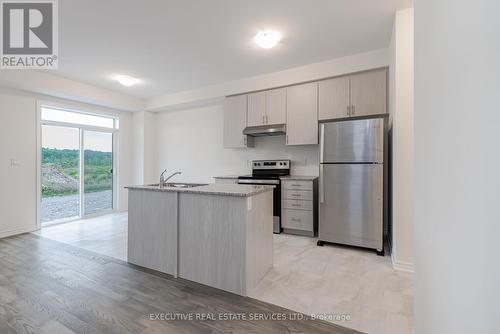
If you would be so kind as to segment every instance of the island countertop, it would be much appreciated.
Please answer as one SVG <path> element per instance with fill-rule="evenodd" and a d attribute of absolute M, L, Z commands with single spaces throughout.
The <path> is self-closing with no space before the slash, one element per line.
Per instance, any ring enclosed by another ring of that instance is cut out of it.
<path fill-rule="evenodd" d="M 245 197 L 254 196 L 254 195 L 273 190 L 275 186 L 269 185 L 252 185 L 230 184 L 222 184 L 215 183 L 193 187 L 188 187 L 184 188 L 180 187 L 165 187 L 161 189 L 156 185 L 145 185 L 129 186 L 124 188 L 130 189 L 166 192 L 177 192 L 190 193 L 214 195 L 234 196 Z"/>
<path fill-rule="evenodd" d="M 127 261 L 133 264 L 234 293 L 245 296 L 256 287 L 262 278 L 273 266 L 273 186 L 260 185 L 167 183 L 163 189 L 159 189 L 158 184 L 128 187 L 128 242 Z"/>

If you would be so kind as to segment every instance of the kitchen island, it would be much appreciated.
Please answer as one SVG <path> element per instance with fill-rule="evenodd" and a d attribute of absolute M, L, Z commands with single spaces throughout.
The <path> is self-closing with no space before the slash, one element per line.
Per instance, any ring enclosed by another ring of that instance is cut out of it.
<path fill-rule="evenodd" d="M 273 264 L 273 186 L 260 186 L 229 184 L 213 184 L 194 186 L 172 184 L 161 189 L 156 185 L 127 187 L 129 191 L 128 235 L 128 262 L 134 264 L 245 296 L 254 288 Z"/>

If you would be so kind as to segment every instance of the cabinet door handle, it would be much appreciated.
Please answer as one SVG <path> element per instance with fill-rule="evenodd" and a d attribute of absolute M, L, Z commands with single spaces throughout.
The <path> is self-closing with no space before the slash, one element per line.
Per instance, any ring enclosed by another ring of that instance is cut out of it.
<path fill-rule="evenodd" d="M 350 107 L 351 106 L 347 105 L 347 116 L 350 116 Z"/>
<path fill-rule="evenodd" d="M 265 115 L 265 123 L 268 124 L 268 115 Z"/>
<path fill-rule="evenodd" d="M 352 105 L 351 114 L 354 115 L 355 115 L 355 107 L 356 106 Z"/>
<path fill-rule="evenodd" d="M 243 138 L 243 145 L 247 145 L 247 138 L 245 135 Z"/>
<path fill-rule="evenodd" d="M 286 144 L 288 144 L 289 140 L 288 139 L 288 135 L 286 135 Z"/>

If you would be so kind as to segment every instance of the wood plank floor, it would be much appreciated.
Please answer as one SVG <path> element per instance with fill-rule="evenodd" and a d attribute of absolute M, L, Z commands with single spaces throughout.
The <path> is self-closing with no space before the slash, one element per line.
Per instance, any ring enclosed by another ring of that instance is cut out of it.
<path fill-rule="evenodd" d="M 146 334 L 167 333 L 317 333 L 343 334 L 360 333 L 330 323 L 307 319 L 296 320 L 291 318 L 297 314 L 286 309 L 249 298 L 239 296 L 188 281 L 146 270 L 112 258 L 51 240 L 32 234 L 26 234 L 0 240 L 0 333 L 118 333 L 142 333 Z M 181 317 L 203 315 L 215 318 L 204 320 L 152 320 L 151 316 Z M 286 318 L 274 321 L 266 319 L 256 320 L 256 316 L 264 318 L 272 315 Z M 245 320 L 220 320 L 219 316 L 246 318 Z"/>

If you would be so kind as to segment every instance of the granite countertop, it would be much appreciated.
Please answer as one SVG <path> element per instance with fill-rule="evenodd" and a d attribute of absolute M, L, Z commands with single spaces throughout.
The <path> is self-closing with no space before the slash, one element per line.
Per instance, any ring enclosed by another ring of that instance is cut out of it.
<path fill-rule="evenodd" d="M 296 175 L 288 175 L 286 176 L 281 176 L 280 179 L 285 180 L 289 180 L 306 181 L 312 181 L 318 178 L 318 176 L 314 176 Z"/>
<path fill-rule="evenodd" d="M 212 178 L 225 179 L 236 179 L 240 176 L 238 175 L 224 175 L 222 176 L 215 176 Z"/>
<path fill-rule="evenodd" d="M 147 185 L 129 186 L 124 188 L 130 189 L 141 190 L 157 191 L 161 192 L 164 191 L 177 192 L 190 193 L 214 195 L 236 196 L 247 197 L 268 191 L 272 191 L 275 187 L 271 185 L 251 185 L 229 184 L 224 184 L 212 183 L 214 184 L 209 184 L 190 188 L 168 187 L 161 189 L 156 185 Z"/>

